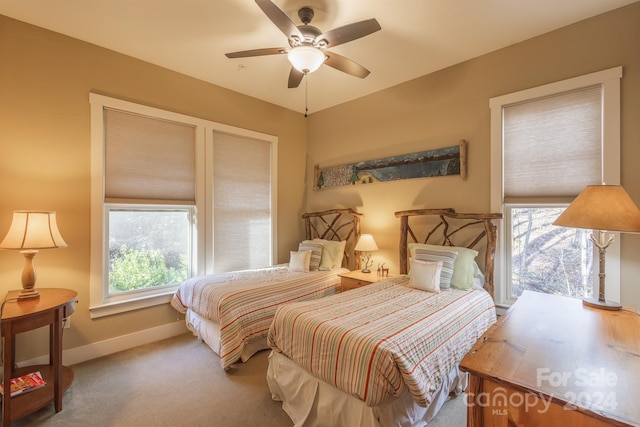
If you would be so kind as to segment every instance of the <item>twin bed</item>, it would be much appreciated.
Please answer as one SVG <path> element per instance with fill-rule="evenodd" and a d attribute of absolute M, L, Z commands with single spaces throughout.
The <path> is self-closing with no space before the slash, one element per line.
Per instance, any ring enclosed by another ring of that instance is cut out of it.
<path fill-rule="evenodd" d="M 360 234 L 360 214 L 351 209 L 335 209 L 326 211 L 304 214 L 306 240 L 299 245 L 299 249 L 312 248 L 316 251 L 318 266 L 310 271 L 292 271 L 291 263 L 256 269 L 230 272 L 192 278 L 182 283 L 171 301 L 171 305 L 185 316 L 186 326 L 220 356 L 222 367 L 226 370 L 239 361 L 245 362 L 258 351 L 269 348 L 266 341 L 267 333 L 276 310 L 281 304 L 320 298 L 340 292 L 341 282 L 339 275 L 359 267 L 359 260 L 353 249 Z M 300 250 L 290 256 L 297 256 Z"/>
<path fill-rule="evenodd" d="M 271 352 L 267 378 L 274 399 L 283 401 L 283 407 L 296 426 L 422 426 L 429 422 L 452 393 L 457 394 L 465 389 L 467 376 L 458 369 L 459 362 L 472 346 L 497 319 L 492 297 L 486 289 L 492 289 L 496 228 L 492 222 L 500 214 L 457 214 L 452 209 L 403 211 L 395 214 L 401 220 L 400 256 L 402 273 L 407 273 L 410 264 L 416 266 L 414 258 L 450 259 L 449 287 L 438 292 L 426 292 L 418 286 L 414 272 L 319 300 L 283 305 L 276 311 L 268 338 Z M 418 239 L 417 229 L 427 230 L 425 239 Z M 484 265 L 484 274 L 480 273 L 476 258 Z M 431 225 L 425 218 L 436 218 Z"/>
<path fill-rule="evenodd" d="M 226 283 L 227 290 L 205 292 L 203 281 L 222 280 L 197 278 L 176 294 L 173 307 L 186 309 L 188 325 L 218 353 L 225 368 L 239 359 L 244 360 L 259 349 L 271 348 L 267 378 L 273 399 L 283 401 L 283 407 L 296 426 L 415 426 L 426 425 L 452 393 L 458 393 L 466 388 L 466 375 L 458 369 L 459 362 L 477 340 L 497 320 L 492 295 L 496 228 L 492 221 L 501 214 L 459 214 L 451 209 L 397 211 L 401 224 L 400 251 L 401 275 L 339 294 L 339 274 L 347 269 L 334 268 L 324 274 L 336 273 L 335 287 L 316 285 L 316 291 L 289 296 L 279 287 L 283 281 L 260 280 L 264 273 L 254 271 L 229 273 L 225 280 L 236 274 L 259 282 L 256 286 L 246 283 L 239 287 Z M 327 221 L 322 214 L 305 215 L 308 240 L 314 234 L 343 241 L 334 228 L 338 220 Z M 359 215 L 349 209 L 344 214 L 350 216 L 348 237 L 354 244 L 359 234 Z M 422 265 L 438 265 L 437 274 L 423 278 Z M 318 219 L 326 227 L 320 234 L 310 222 L 310 218 Z M 204 312 L 188 301 L 208 300 Z M 356 269 L 357 254 L 353 254 L 348 263 L 351 269 Z M 268 268 L 268 276 L 278 276 L 278 269 L 286 266 Z M 211 328 L 219 341 L 207 339 Z M 213 312 L 218 312 L 218 319 L 204 318 Z M 213 300 L 215 292 L 223 295 L 217 303 Z M 228 311 L 233 313 L 225 321 L 223 314 Z M 228 329 L 234 338 L 225 338 Z M 277 290 L 268 296 L 267 288 Z"/>

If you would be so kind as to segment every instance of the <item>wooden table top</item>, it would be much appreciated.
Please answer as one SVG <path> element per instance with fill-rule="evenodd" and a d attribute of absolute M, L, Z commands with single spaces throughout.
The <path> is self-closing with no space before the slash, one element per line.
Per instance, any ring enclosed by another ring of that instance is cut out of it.
<path fill-rule="evenodd" d="M 20 290 L 9 291 L 6 297 L 1 316 L 2 321 L 10 320 L 55 308 L 70 302 L 77 297 L 77 292 L 73 290 L 56 288 L 37 288 L 41 297 L 21 301 L 17 301 Z"/>
<path fill-rule="evenodd" d="M 507 312 L 478 342 L 461 362 L 461 369 L 479 377 L 490 379 L 499 383 L 506 383 L 525 392 L 531 391 L 561 404 L 571 403 L 582 412 L 588 412 L 635 425 L 640 424 L 640 316 L 636 310 L 625 308 L 620 311 L 609 311 L 585 307 L 579 299 L 525 291 L 519 299 Z"/>

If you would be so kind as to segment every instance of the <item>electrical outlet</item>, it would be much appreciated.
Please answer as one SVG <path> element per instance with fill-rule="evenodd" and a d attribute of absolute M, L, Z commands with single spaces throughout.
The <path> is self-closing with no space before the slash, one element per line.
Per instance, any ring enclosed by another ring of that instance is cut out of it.
<path fill-rule="evenodd" d="M 68 317 L 63 319 L 63 329 L 70 329 L 70 317 Z"/>

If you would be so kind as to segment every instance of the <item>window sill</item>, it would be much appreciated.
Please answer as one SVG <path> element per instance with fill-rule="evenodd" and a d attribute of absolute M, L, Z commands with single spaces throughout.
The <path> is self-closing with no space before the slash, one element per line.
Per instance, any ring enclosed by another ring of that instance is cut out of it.
<path fill-rule="evenodd" d="M 90 307 L 90 315 L 91 319 L 94 319 L 127 312 L 140 309 L 169 303 L 176 290 L 173 289 L 166 292 L 159 294 L 120 301 L 108 303 Z"/>

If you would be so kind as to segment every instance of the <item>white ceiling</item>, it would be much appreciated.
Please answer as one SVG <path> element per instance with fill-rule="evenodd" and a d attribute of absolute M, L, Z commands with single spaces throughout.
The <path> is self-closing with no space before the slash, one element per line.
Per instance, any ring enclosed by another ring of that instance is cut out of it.
<path fill-rule="evenodd" d="M 306 77 L 297 89 L 287 89 L 287 81 L 290 66 L 285 56 L 278 55 L 229 60 L 224 53 L 258 48 L 288 46 L 287 39 L 252 0 L 0 0 L 0 14 L 114 50 L 220 86 L 300 112 L 305 110 L 305 89 L 308 93 L 308 106 L 311 113 L 366 95 L 552 30 L 631 3 L 638 0 L 272 0 L 296 25 L 300 24 L 297 12 L 301 6 L 311 6 L 316 12 L 311 24 L 323 31 L 369 18 L 376 18 L 382 27 L 381 31 L 330 49 L 368 68 L 372 73 L 363 80 L 325 66 Z"/>

